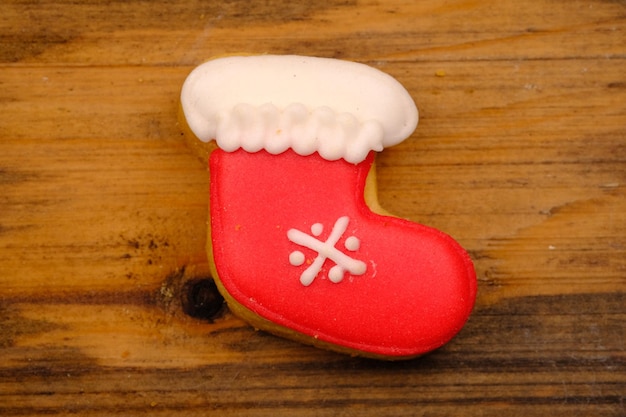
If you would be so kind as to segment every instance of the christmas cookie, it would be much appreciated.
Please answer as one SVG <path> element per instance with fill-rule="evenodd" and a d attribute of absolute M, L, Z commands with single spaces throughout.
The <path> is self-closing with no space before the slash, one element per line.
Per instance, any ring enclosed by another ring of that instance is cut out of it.
<path fill-rule="evenodd" d="M 451 238 L 440 231 L 384 213 L 375 196 L 374 154 L 409 137 L 417 125 L 418 112 L 408 92 L 392 77 L 364 64 L 323 58 L 267 55 L 219 58 L 199 66 L 186 78 L 180 98 L 185 130 L 199 152 L 209 152 L 210 188 L 210 223 L 208 253 L 216 282 L 232 311 L 257 328 L 306 343 L 351 354 L 388 359 L 409 359 L 437 348 L 450 340 L 464 325 L 472 309 L 476 291 L 475 273 L 468 254 Z M 204 148 L 200 143 L 214 141 L 218 147 Z"/>

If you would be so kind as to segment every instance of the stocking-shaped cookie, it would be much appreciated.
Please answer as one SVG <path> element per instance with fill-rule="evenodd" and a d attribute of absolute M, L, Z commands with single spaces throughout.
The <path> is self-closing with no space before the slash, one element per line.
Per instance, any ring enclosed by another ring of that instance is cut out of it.
<path fill-rule="evenodd" d="M 467 254 L 453 239 L 438 230 L 380 213 L 373 191 L 374 181 L 371 175 L 375 152 L 406 139 L 417 125 L 417 110 L 407 91 L 392 77 L 365 65 L 337 60 L 295 56 L 224 57 L 201 65 L 190 74 L 183 87 L 181 102 L 186 122 L 193 135 L 203 141 L 215 140 L 219 148 L 210 154 L 210 221 L 209 254 L 217 284 L 233 311 L 258 328 L 314 345 L 354 354 L 395 359 L 415 357 L 445 344 L 462 328 L 472 310 L 476 289 L 475 271 Z"/>

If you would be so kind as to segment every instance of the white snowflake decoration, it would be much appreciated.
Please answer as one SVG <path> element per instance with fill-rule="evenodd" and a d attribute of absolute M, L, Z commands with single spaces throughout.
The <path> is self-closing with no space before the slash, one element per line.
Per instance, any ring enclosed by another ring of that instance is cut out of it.
<path fill-rule="evenodd" d="M 307 286 L 312 283 L 328 258 L 336 264 L 329 270 L 328 277 L 331 282 L 338 283 L 342 281 L 346 271 L 353 275 L 361 275 L 365 273 L 367 268 L 366 263 L 352 258 L 337 248 L 335 246 L 346 231 L 349 221 L 349 216 L 343 216 L 336 221 L 330 234 L 326 241 L 322 241 L 316 238 L 323 232 L 323 225 L 319 223 L 312 224 L 310 235 L 296 229 L 291 229 L 287 232 L 287 236 L 290 241 L 299 245 L 315 251 L 318 255 L 308 268 L 301 275 L 300 280 L 303 285 Z M 294 266 L 299 266 L 305 263 L 305 255 L 299 251 L 293 251 L 289 256 L 290 263 Z M 344 245 L 347 250 L 353 252 L 357 251 L 360 247 L 360 240 L 354 236 L 350 236 L 345 241 Z"/>

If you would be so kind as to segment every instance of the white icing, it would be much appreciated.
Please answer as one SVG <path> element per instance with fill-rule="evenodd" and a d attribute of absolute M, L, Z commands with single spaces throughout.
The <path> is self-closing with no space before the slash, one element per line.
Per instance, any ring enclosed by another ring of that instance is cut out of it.
<path fill-rule="evenodd" d="M 182 106 L 189 128 L 202 141 L 216 140 L 219 147 L 230 152 L 242 148 L 250 153 L 264 149 L 272 154 L 278 154 L 290 148 L 300 155 L 309 155 L 317 151 L 326 160 L 344 159 L 353 163 L 361 162 L 371 150 L 380 151 L 385 147 L 395 145 L 408 137 L 416 127 L 418 120 L 417 108 L 409 94 L 394 78 L 374 68 L 360 63 L 317 57 L 263 55 L 219 58 L 205 63 L 193 70 L 184 83 L 181 95 Z"/>
<path fill-rule="evenodd" d="M 338 265 L 334 265 L 330 270 L 328 276 L 330 281 L 334 283 L 338 283 L 342 281 L 345 273 L 344 269 Z"/>
<path fill-rule="evenodd" d="M 298 266 L 302 265 L 305 261 L 305 256 L 302 252 L 298 251 L 293 251 L 289 256 L 289 261 L 292 266 Z"/>
<path fill-rule="evenodd" d="M 357 237 L 353 236 L 349 236 L 346 240 L 344 244 L 346 248 L 347 249 L 351 251 L 356 251 L 359 249 L 360 245 L 360 241 Z"/>
<path fill-rule="evenodd" d="M 329 259 L 337 264 L 331 268 L 329 272 L 329 279 L 335 283 L 342 281 L 346 271 L 354 275 L 363 275 L 368 268 L 364 262 L 352 258 L 339 250 L 335 246 L 347 229 L 349 222 L 349 217 L 343 216 L 336 221 L 330 234 L 326 241 L 321 241 L 312 236 L 296 229 L 289 229 L 287 233 L 288 239 L 292 242 L 317 252 L 318 255 L 308 268 L 301 275 L 300 280 L 303 285 L 307 286 L 311 284 L 317 276 L 326 260 Z M 290 254 L 290 259 L 293 254 L 300 251 L 295 251 Z"/>
<path fill-rule="evenodd" d="M 311 226 L 311 232 L 313 236 L 320 236 L 323 231 L 323 225 L 320 223 L 316 223 Z"/>

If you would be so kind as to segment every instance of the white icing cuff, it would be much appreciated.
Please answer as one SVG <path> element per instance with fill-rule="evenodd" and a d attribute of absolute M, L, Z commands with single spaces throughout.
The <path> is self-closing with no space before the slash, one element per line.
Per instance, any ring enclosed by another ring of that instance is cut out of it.
<path fill-rule="evenodd" d="M 234 151 L 241 148 L 251 153 L 264 149 L 272 154 L 278 154 L 290 148 L 300 155 L 309 155 L 317 151 L 323 158 L 330 160 L 344 159 L 353 163 L 361 162 L 371 150 L 380 151 L 385 147 L 395 145 L 408 137 L 416 127 L 418 119 L 417 108 L 407 91 L 391 76 L 364 64 L 326 58 L 264 55 L 220 58 L 203 64 L 193 70 L 184 83 L 181 95 L 182 108 L 190 129 L 202 141 L 216 140 L 219 147 L 226 151 Z"/>

